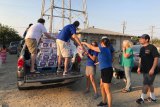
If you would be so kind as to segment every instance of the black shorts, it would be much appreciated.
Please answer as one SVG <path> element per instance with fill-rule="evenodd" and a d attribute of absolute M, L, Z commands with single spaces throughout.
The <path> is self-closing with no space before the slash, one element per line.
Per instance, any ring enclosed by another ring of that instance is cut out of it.
<path fill-rule="evenodd" d="M 153 83 L 155 79 L 156 75 L 155 74 L 151 76 L 150 77 L 149 73 L 144 73 L 143 76 L 143 85 L 150 85 L 148 86 L 153 85 Z"/>
<path fill-rule="evenodd" d="M 113 68 L 111 67 L 109 68 L 105 68 L 101 70 L 101 78 L 103 83 L 111 83 L 111 82 L 113 75 Z"/>

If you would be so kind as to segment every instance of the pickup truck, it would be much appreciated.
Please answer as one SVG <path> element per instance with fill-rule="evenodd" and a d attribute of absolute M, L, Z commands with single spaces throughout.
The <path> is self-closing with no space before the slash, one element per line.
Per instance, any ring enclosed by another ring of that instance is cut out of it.
<path fill-rule="evenodd" d="M 49 85 L 54 84 L 63 84 L 72 82 L 73 83 L 78 80 L 82 78 L 83 76 L 81 72 L 80 71 L 80 66 L 78 66 L 76 65 L 80 63 L 77 63 L 76 61 L 76 57 L 74 63 L 71 62 L 69 65 L 69 74 L 65 76 L 63 76 L 61 72 L 60 74 L 58 73 L 57 75 L 57 67 L 53 68 L 47 67 L 41 68 L 40 71 L 40 73 L 31 73 L 30 70 L 30 60 L 31 56 L 26 45 L 24 45 L 21 51 L 20 55 L 18 59 L 17 66 L 17 86 L 19 90 L 29 89 L 27 88 L 32 87 L 32 83 L 37 83 L 41 86 Z M 34 68 L 37 70 L 39 70 L 40 69 Z M 62 67 L 63 69 L 63 66 Z"/>

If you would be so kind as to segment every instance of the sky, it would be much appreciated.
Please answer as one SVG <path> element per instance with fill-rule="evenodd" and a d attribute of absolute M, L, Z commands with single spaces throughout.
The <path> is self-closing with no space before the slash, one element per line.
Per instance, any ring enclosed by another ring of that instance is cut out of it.
<path fill-rule="evenodd" d="M 156 37 L 160 39 L 160 8 L 159 3 L 160 5 L 160 0 L 87 0 L 87 10 L 89 21 L 89 25 L 90 27 L 94 26 L 94 27 L 113 31 L 122 33 L 122 28 L 123 28 L 122 24 L 125 20 L 126 24 L 125 34 L 137 35 L 141 35 L 145 33 L 151 34 L 151 26 L 155 26 L 153 30 L 153 37 Z M 0 0 L 0 23 L 14 28 L 18 31 L 21 36 L 25 30 L 30 23 L 36 23 L 37 19 L 40 18 L 41 12 L 41 6 L 42 0 Z M 72 0 L 72 8 L 75 9 L 81 10 L 82 8 L 82 0 Z M 54 19 L 54 29 L 61 29 L 61 25 L 62 21 L 61 19 Z M 82 21 L 81 17 L 80 17 L 79 13 L 73 13 L 74 20 L 78 20 Z M 60 6 L 61 4 L 61 0 L 55 0 L 55 5 Z M 47 17 L 45 17 L 46 21 L 45 25 L 48 31 L 48 23 L 49 21 Z M 61 12 L 60 10 L 56 10 L 54 14 L 60 14 Z M 46 0 L 46 7 L 49 6 L 49 1 L 51 0 Z M 68 0 L 65 0 L 66 4 L 67 6 Z M 67 20 L 64 24 L 68 24 Z"/>

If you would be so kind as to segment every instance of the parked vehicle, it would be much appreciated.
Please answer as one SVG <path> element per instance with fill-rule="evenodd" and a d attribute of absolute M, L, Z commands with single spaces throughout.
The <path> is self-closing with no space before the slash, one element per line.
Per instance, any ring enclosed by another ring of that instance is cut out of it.
<path fill-rule="evenodd" d="M 20 40 L 17 47 L 17 57 L 19 57 L 24 44 L 24 40 Z"/>
<path fill-rule="evenodd" d="M 134 61 L 134 67 L 132 68 L 138 68 L 139 60 L 139 56 L 140 48 L 143 46 L 139 45 L 133 45 L 132 50 L 133 48 Z"/>
<path fill-rule="evenodd" d="M 19 41 L 14 41 L 16 42 L 10 42 L 10 44 L 8 48 L 9 55 L 10 54 L 17 54 L 17 47 L 19 43 Z"/>
<path fill-rule="evenodd" d="M 69 69 L 70 67 L 70 73 L 64 77 L 63 74 L 56 74 L 57 68 L 53 69 L 54 68 L 41 68 L 41 72 L 37 74 L 35 73 L 31 73 L 30 70 L 30 54 L 26 45 L 24 45 L 21 51 L 20 56 L 17 63 L 18 67 L 17 65 L 17 86 L 19 90 L 25 89 L 29 87 L 33 86 L 30 83 L 39 83 L 38 86 L 40 85 L 41 86 L 53 84 L 63 84 L 77 81 L 78 80 L 83 76 L 80 71 L 80 67 L 81 66 L 74 66 L 73 67 L 74 63 L 70 63 Z M 31 86 L 28 86 L 29 83 L 31 85 Z M 79 68 L 75 68 L 75 67 L 79 67 Z M 34 68 L 37 70 L 39 69 Z"/>

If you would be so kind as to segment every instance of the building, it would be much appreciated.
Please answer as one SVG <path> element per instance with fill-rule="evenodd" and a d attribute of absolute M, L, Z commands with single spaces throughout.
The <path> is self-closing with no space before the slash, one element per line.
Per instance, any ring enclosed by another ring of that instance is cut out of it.
<path fill-rule="evenodd" d="M 90 42 L 95 41 L 99 42 L 101 40 L 102 36 L 107 36 L 110 40 L 112 44 L 115 49 L 116 53 L 117 52 L 121 50 L 121 48 L 123 40 L 131 40 L 131 36 L 132 38 L 133 36 L 120 33 L 112 31 L 101 29 L 93 27 L 88 27 L 90 28 L 84 29 L 78 32 L 78 37 L 83 41 L 87 41 L 85 42 L 92 43 Z"/>

